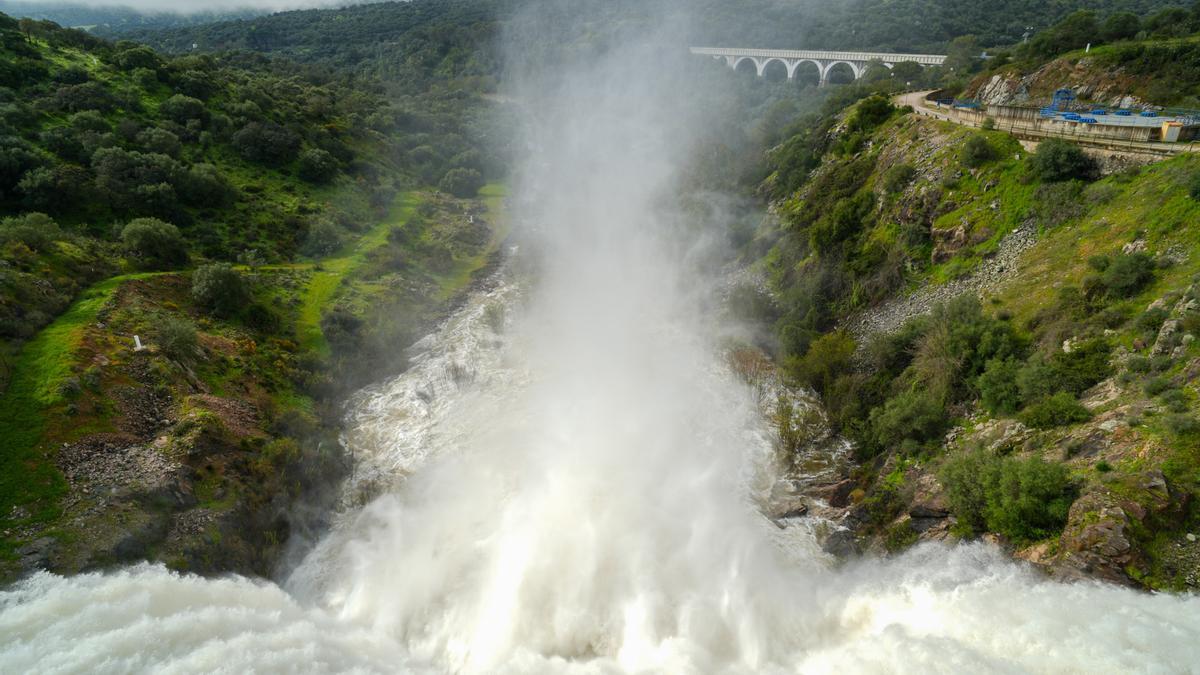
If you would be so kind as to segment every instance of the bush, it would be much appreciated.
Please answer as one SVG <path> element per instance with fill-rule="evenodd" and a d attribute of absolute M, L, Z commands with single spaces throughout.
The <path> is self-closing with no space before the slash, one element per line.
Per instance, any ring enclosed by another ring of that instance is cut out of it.
<path fill-rule="evenodd" d="M 155 334 L 160 348 L 163 353 L 173 359 L 183 362 L 189 361 L 196 356 L 198 347 L 197 328 L 193 322 L 185 318 L 169 316 L 158 319 Z"/>
<path fill-rule="evenodd" d="M 0 246 L 17 241 L 34 251 L 43 252 L 49 251 L 55 240 L 61 239 L 62 235 L 55 221 L 45 214 L 37 213 L 31 213 L 20 216 L 4 218 L 0 223 Z"/>
<path fill-rule="evenodd" d="M 1121 254 L 1114 257 L 1099 274 L 1099 280 L 1107 294 L 1111 297 L 1120 298 L 1127 298 L 1136 294 L 1152 281 L 1154 277 L 1155 262 L 1151 256 L 1143 252 L 1137 252 L 1130 254 Z"/>
<path fill-rule="evenodd" d="M 1018 543 L 1040 540 L 1058 534 L 1064 526 L 1075 491 L 1065 467 L 1035 458 L 1031 459 L 997 458 L 981 451 L 953 457 L 943 465 L 940 476 L 952 509 L 961 524 L 973 533 L 992 531 L 1003 535 Z"/>
<path fill-rule="evenodd" d="M 312 183 L 323 184 L 328 182 L 336 176 L 339 168 L 336 158 L 328 152 L 320 149 L 307 149 L 299 155 L 299 174 L 301 178 Z"/>
<path fill-rule="evenodd" d="M 805 385 L 823 393 L 827 391 L 833 380 L 849 369 L 856 347 L 854 340 L 848 333 L 838 331 L 823 335 L 811 343 L 808 350 L 803 357 L 788 359 L 787 366 L 789 373 Z"/>
<path fill-rule="evenodd" d="M 895 447 L 907 440 L 923 443 L 939 437 L 946 429 L 948 421 L 943 403 L 924 389 L 905 392 L 888 400 L 883 407 L 874 409 L 869 416 L 875 444 L 880 448 Z"/>
<path fill-rule="evenodd" d="M 312 257 L 321 257 L 331 254 L 339 249 L 343 242 L 342 229 L 327 219 L 318 219 L 310 225 L 301 250 L 306 255 Z"/>
<path fill-rule="evenodd" d="M 1054 391 L 1065 391 L 1078 396 L 1113 373 L 1110 362 L 1111 347 L 1103 339 L 1093 339 L 1074 344 L 1070 352 L 1057 352 L 1049 361 L 1051 379 L 1054 384 Z"/>
<path fill-rule="evenodd" d="M 1021 422 L 1027 426 L 1038 429 L 1047 429 L 1086 421 L 1091 418 L 1091 413 L 1084 407 L 1069 393 L 1064 391 L 1053 395 L 1029 406 L 1020 415 Z"/>
<path fill-rule="evenodd" d="M 1042 227 L 1051 228 L 1060 226 L 1071 220 L 1079 217 L 1085 214 L 1087 210 L 1082 200 L 1082 184 L 1077 181 L 1065 182 L 1039 186 L 1034 196 L 1033 214 L 1038 220 Z"/>
<path fill-rule="evenodd" d="M 149 266 L 161 268 L 168 268 L 186 264 L 188 257 L 186 247 L 178 229 L 173 225 L 154 218 L 140 218 L 132 221 L 122 230 L 121 239 L 127 251 L 142 260 Z"/>
<path fill-rule="evenodd" d="M 899 164 L 887 170 L 882 179 L 882 186 L 885 192 L 889 194 L 894 194 L 903 191 L 911 182 L 916 175 L 916 169 L 912 166 L 908 164 Z"/>
<path fill-rule="evenodd" d="M 1059 139 L 1049 139 L 1040 143 L 1036 152 L 1029 156 L 1029 168 L 1034 177 L 1045 182 L 1059 182 L 1071 180 L 1092 181 L 1097 175 L 1097 167 L 1094 161 L 1089 157 L 1075 144 Z"/>
<path fill-rule="evenodd" d="M 242 275 L 225 262 L 201 266 L 193 273 L 192 286 L 192 296 L 200 306 L 219 316 L 233 316 L 249 302 L 249 293 Z"/>
<path fill-rule="evenodd" d="M 252 122 L 233 135 L 233 142 L 242 156 L 248 160 L 276 166 L 286 164 L 294 160 L 300 148 L 301 138 L 291 130 L 273 123 Z"/>
<path fill-rule="evenodd" d="M 1165 418 L 1164 422 L 1169 432 L 1177 436 L 1190 435 L 1197 433 L 1200 429 L 1200 421 L 1190 415 L 1182 414 L 1171 414 Z"/>
<path fill-rule="evenodd" d="M 1143 388 L 1144 392 L 1149 396 L 1156 396 L 1172 388 L 1171 380 L 1162 376 L 1156 376 L 1149 379 L 1144 383 Z"/>
<path fill-rule="evenodd" d="M 1196 171 L 1191 178 L 1189 186 L 1189 193 L 1193 200 L 1200 200 L 1200 171 Z"/>
<path fill-rule="evenodd" d="M 979 376 L 977 384 L 983 406 L 990 412 L 997 415 L 1011 415 L 1019 410 L 1022 402 L 1021 389 L 1018 383 L 1018 378 L 1022 365 L 1016 359 L 993 359 L 988 361 L 985 371 Z"/>
<path fill-rule="evenodd" d="M 208 112 L 204 103 L 198 99 L 180 94 L 176 94 L 162 103 L 159 108 L 160 114 L 180 125 L 185 125 L 191 120 L 208 121 Z"/>
<path fill-rule="evenodd" d="M 962 163 L 971 168 L 977 168 L 995 159 L 997 154 L 995 149 L 983 134 L 973 134 L 966 141 L 959 152 Z"/>
<path fill-rule="evenodd" d="M 468 198 L 476 196 L 479 190 L 485 184 L 482 175 L 477 171 L 473 169 L 456 168 L 448 171 L 439 183 L 439 189 L 460 198 Z"/>

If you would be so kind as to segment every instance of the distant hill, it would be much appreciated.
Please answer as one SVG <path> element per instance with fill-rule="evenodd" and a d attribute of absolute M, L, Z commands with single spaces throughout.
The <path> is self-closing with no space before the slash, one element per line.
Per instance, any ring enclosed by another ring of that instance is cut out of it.
<path fill-rule="evenodd" d="M 192 14 L 183 14 L 171 12 L 146 13 L 123 7 L 97 7 L 76 3 L 52 3 L 0 0 L 0 12 L 19 18 L 25 17 L 53 21 L 65 27 L 85 28 L 100 34 L 115 34 L 136 29 L 166 29 L 228 20 L 254 18 L 267 12 L 248 10 L 215 12 L 209 11 Z"/>

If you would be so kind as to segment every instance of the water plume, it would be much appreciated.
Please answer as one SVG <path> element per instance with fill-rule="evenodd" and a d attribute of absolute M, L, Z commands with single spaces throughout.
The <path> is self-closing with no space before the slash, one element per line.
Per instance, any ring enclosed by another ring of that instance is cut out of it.
<path fill-rule="evenodd" d="M 687 219 L 676 195 L 681 168 L 702 138 L 703 117 L 673 60 L 670 33 L 661 28 L 574 61 L 541 62 L 526 51 L 513 55 L 511 93 L 525 109 L 513 217 L 523 225 L 517 257 L 531 261 L 532 275 L 508 271 L 419 346 L 413 369 L 354 398 L 346 439 L 360 462 L 335 529 L 277 586 L 240 579 L 206 580 L 147 566 L 68 579 L 42 574 L 14 587 L 0 599 L 0 664 L 14 671 L 287 670 L 634 673 L 871 672 L 1186 672 L 1200 662 L 1200 603 L 1195 598 L 1154 596 L 1090 584 L 1059 585 L 1037 577 L 982 545 L 922 547 L 902 557 L 833 569 L 800 528 L 793 549 L 779 546 L 779 531 L 754 510 L 754 488 L 772 449 L 757 400 L 724 364 L 708 302 L 716 284 L 699 274 L 710 237 Z M 488 309 L 504 307 L 502 323 Z"/>

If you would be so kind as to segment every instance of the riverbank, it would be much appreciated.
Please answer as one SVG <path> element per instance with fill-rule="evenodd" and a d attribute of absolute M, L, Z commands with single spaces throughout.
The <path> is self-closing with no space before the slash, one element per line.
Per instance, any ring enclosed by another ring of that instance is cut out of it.
<path fill-rule="evenodd" d="M 212 315 L 192 298 L 190 272 L 126 275 L 99 283 L 23 349 L 13 368 L 12 385 L 0 399 L 6 447 L 0 481 L 0 573 L 8 578 L 39 567 L 67 573 L 144 559 L 165 561 L 176 569 L 268 575 L 289 537 L 320 522 L 298 522 L 289 504 L 301 499 L 317 513 L 345 464 L 336 449 L 339 430 L 338 396 L 355 385 L 339 364 L 361 356 L 346 339 L 347 326 L 358 325 L 366 337 L 386 313 L 391 326 L 402 320 L 406 330 L 379 337 L 390 341 L 418 335 L 444 316 L 497 251 L 504 235 L 501 187 L 489 186 L 478 201 L 453 200 L 434 193 L 402 193 L 386 217 L 325 259 L 293 264 L 237 268 L 249 291 L 247 306 L 228 316 Z M 454 241 L 468 213 L 476 214 L 487 235 Z M 376 363 L 376 378 L 402 364 Z M 389 348 L 400 353 L 404 343 L 390 342 Z"/>

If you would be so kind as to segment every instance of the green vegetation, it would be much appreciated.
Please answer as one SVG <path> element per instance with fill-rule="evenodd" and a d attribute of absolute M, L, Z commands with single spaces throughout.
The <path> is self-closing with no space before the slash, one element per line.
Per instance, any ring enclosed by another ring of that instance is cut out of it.
<path fill-rule="evenodd" d="M 1075 492 L 1065 467 L 1035 458 L 1026 460 L 990 456 L 981 451 L 952 457 L 943 465 L 940 476 L 960 525 L 969 532 L 978 533 L 988 531 L 997 532 L 1018 543 L 1036 541 L 1059 532 L 1065 523 Z"/>

